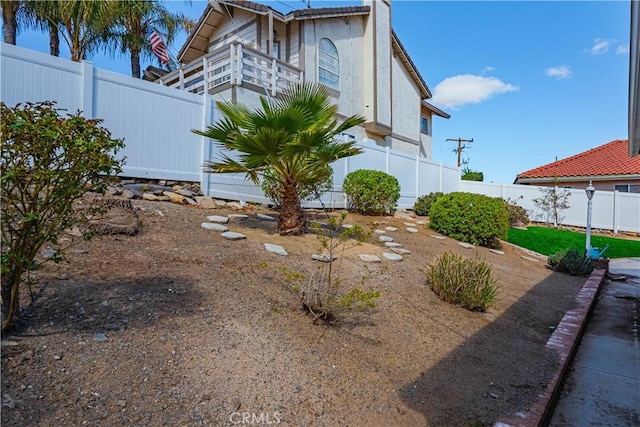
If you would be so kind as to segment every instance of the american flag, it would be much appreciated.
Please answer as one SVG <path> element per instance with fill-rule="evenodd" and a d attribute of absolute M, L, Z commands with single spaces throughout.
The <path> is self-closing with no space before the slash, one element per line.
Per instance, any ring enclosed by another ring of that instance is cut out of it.
<path fill-rule="evenodd" d="M 164 66 L 167 67 L 169 63 L 169 57 L 168 52 L 164 43 L 158 34 L 155 31 L 150 34 L 150 39 L 152 50 L 157 57 Z"/>

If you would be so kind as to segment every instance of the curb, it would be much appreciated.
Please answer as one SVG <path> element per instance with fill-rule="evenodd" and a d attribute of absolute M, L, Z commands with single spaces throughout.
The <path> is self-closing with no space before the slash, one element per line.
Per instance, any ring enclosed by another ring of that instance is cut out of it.
<path fill-rule="evenodd" d="M 594 305 L 602 284 L 606 275 L 606 269 L 595 269 L 588 278 L 576 297 L 577 307 L 567 312 L 547 342 L 546 348 L 554 351 L 559 356 L 550 381 L 543 393 L 538 396 L 538 400 L 527 410 L 515 417 L 500 417 L 493 427 L 522 427 L 547 426 L 550 420 L 561 389 L 561 385 L 580 342 L 589 315 Z"/>

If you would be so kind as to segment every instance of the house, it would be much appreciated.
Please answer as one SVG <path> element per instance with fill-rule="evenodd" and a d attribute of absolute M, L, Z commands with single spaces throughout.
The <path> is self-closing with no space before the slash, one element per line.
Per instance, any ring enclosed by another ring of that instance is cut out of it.
<path fill-rule="evenodd" d="M 283 14 L 265 5 L 250 1 L 210 0 L 196 26 L 179 52 L 177 59 L 182 64 L 181 68 L 158 79 L 158 83 L 200 94 L 206 91 L 217 100 L 234 100 L 254 108 L 258 106 L 259 96 L 277 97 L 290 83 L 315 82 L 322 84 L 338 106 L 338 118 L 358 114 L 363 115 L 367 120 L 362 126 L 352 129 L 344 138 L 374 141 L 377 145 L 391 148 L 428 159 L 432 159 L 432 122 L 434 115 L 449 119 L 450 115 L 427 102 L 432 94 L 415 64 L 391 27 L 391 0 L 366 0 L 359 6 L 300 9 Z"/>
<path fill-rule="evenodd" d="M 519 174 L 513 184 L 530 184 L 546 186 L 556 185 L 569 188 L 586 188 L 591 180 L 596 190 L 612 191 L 616 190 L 622 192 L 640 193 L 640 156 L 630 157 L 627 140 L 615 140 L 608 143 L 575 155 Z"/>

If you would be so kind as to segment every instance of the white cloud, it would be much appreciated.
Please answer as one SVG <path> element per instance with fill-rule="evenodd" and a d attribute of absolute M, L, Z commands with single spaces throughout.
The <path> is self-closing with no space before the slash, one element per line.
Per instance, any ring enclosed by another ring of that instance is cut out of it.
<path fill-rule="evenodd" d="M 497 94 L 516 91 L 520 88 L 504 82 L 494 77 L 486 77 L 466 74 L 447 78 L 442 81 L 434 88 L 433 103 L 446 108 L 450 108 L 454 109 L 467 104 L 477 104 Z"/>
<path fill-rule="evenodd" d="M 550 67 L 545 69 L 545 74 L 550 77 L 554 77 L 558 79 L 565 79 L 571 77 L 572 72 L 569 66 L 565 65 L 559 65 L 561 66 Z"/>
<path fill-rule="evenodd" d="M 483 74 L 489 72 L 495 71 L 498 69 L 496 68 L 491 66 L 487 66 L 483 68 L 482 71 Z"/>
<path fill-rule="evenodd" d="M 608 40 L 597 38 L 598 39 L 594 39 L 594 44 L 591 48 L 587 49 L 585 49 L 586 52 L 592 55 L 596 55 L 603 54 L 607 52 L 609 48 L 611 43 L 610 40 Z"/>
<path fill-rule="evenodd" d="M 616 54 L 621 55 L 628 54 L 629 52 L 629 44 L 623 44 L 625 45 L 621 45 L 616 48 Z"/>

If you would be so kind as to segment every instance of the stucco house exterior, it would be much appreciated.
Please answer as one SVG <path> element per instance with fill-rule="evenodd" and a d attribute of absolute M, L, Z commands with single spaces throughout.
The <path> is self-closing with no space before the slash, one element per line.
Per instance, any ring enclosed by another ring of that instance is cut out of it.
<path fill-rule="evenodd" d="M 316 82 L 324 85 L 338 107 L 338 118 L 358 114 L 366 117 L 366 122 L 348 133 L 344 138 L 374 141 L 377 145 L 392 148 L 428 159 L 432 158 L 432 123 L 435 116 L 449 119 L 450 115 L 427 102 L 431 95 L 430 90 L 391 26 L 391 0 L 366 0 L 359 6 L 302 9 L 283 14 L 265 5 L 250 1 L 210 0 L 196 26 L 176 57 L 183 67 L 157 79 L 158 83 L 197 93 L 208 92 L 217 100 L 233 100 L 257 108 L 260 94 L 275 97 L 291 83 Z"/>
<path fill-rule="evenodd" d="M 640 156 L 632 157 L 629 153 L 629 140 L 615 140 L 573 156 L 544 165 L 517 175 L 514 184 L 529 184 L 547 186 L 559 185 L 559 187 L 585 189 L 591 180 L 596 190 L 640 193 Z"/>

